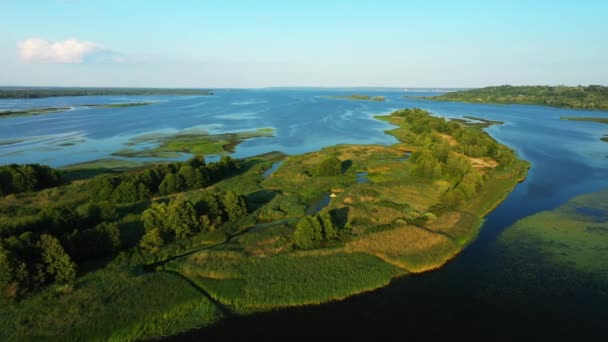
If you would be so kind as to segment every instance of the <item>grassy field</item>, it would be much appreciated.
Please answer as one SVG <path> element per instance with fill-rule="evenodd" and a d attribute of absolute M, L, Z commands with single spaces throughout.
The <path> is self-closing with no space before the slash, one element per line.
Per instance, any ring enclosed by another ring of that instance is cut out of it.
<path fill-rule="evenodd" d="M 186 280 L 174 274 L 159 272 L 148 274 L 142 274 L 136 270 L 108 268 L 90 273 L 78 279 L 73 289 L 50 288 L 40 295 L 24 300 L 17 306 L 8 306 L 0 308 L 0 337 L 4 340 L 22 340 L 55 339 L 61 336 L 61 340 L 99 340 L 132 341 L 170 335 L 195 327 L 206 325 L 220 318 L 222 313 L 206 295 Z"/>
<path fill-rule="evenodd" d="M 367 291 L 386 285 L 395 276 L 404 272 L 365 253 L 326 253 L 313 251 L 304 253 L 279 254 L 266 257 L 250 257 L 241 253 L 229 251 L 206 251 L 194 255 L 176 265 L 169 265 L 210 293 L 212 297 L 239 312 L 299 305 L 316 304 L 344 298 L 356 293 Z"/>

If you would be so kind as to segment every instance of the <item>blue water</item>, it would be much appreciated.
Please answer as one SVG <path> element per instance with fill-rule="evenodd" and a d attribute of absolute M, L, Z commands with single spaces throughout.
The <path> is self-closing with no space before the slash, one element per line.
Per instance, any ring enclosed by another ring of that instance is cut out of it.
<path fill-rule="evenodd" d="M 383 133 L 390 125 L 374 119 L 374 115 L 388 113 L 398 108 L 420 107 L 440 116 L 451 118 L 470 116 L 506 122 L 486 129 L 494 138 L 516 150 L 519 156 L 533 163 L 528 178 L 514 190 L 502 204 L 489 215 L 477 240 L 453 261 L 438 271 L 395 280 L 386 288 L 339 302 L 313 307 L 285 310 L 225 320 L 212 328 L 194 332 L 186 337 L 246 338 L 259 337 L 282 338 L 304 327 L 307 335 L 318 336 L 322 334 L 349 338 L 406 337 L 428 337 L 443 331 L 452 337 L 483 330 L 499 339 L 503 336 L 520 337 L 518 328 L 539 316 L 554 317 L 527 327 L 552 327 L 541 331 L 539 336 L 559 335 L 567 327 L 589 324 L 599 318 L 608 318 L 608 311 L 596 298 L 582 300 L 580 295 L 548 297 L 547 302 L 556 303 L 549 312 L 538 313 L 529 306 L 494 302 L 483 294 L 494 292 L 509 293 L 510 286 L 488 283 L 488 268 L 498 275 L 503 270 L 490 262 L 497 236 L 517 220 L 540 211 L 555 208 L 574 196 L 608 188 L 608 143 L 599 140 L 608 132 L 608 125 L 560 120 L 560 116 L 588 116 L 608 118 L 608 112 L 572 110 L 528 105 L 491 105 L 437 102 L 401 97 L 425 94 L 384 91 L 363 93 L 384 96 L 387 102 L 338 100 L 326 98 L 332 95 L 347 95 L 353 93 L 333 90 L 249 90 L 233 92 L 218 92 L 212 96 L 190 97 L 174 96 L 98 97 L 72 97 L 45 99 L 0 101 L 0 110 L 41 106 L 73 106 L 81 104 L 139 101 L 160 101 L 155 105 L 109 109 L 76 109 L 63 113 L 0 119 L 0 164 L 34 162 L 60 166 L 109 157 L 132 139 L 150 133 L 171 133 L 202 128 L 213 133 L 241 131 L 265 127 L 275 127 L 276 137 L 248 140 L 237 147 L 234 157 L 243 157 L 274 151 L 292 154 L 308 152 L 339 143 L 392 144 L 395 138 Z M 550 290 L 554 284 L 539 274 L 535 279 Z M 525 299 L 526 283 L 519 283 L 515 286 Z M 585 330 L 594 336 L 594 326 Z M 525 302 L 537 300 L 531 296 Z"/>

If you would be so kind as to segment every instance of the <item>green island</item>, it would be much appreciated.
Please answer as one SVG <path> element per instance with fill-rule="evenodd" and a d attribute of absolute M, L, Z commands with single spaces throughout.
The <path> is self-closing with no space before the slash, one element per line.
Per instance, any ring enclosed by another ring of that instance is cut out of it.
<path fill-rule="evenodd" d="M 354 94 L 353 95 L 339 96 L 330 96 L 330 98 L 339 99 L 355 100 L 366 101 L 376 101 L 381 102 L 385 101 L 385 97 L 381 96 L 374 96 Z"/>
<path fill-rule="evenodd" d="M 142 88 L 97 88 L 77 87 L 73 88 L 69 87 L 26 87 L 22 88 L 18 87 L 0 87 L 0 98 L 40 98 L 66 96 L 97 96 L 110 95 L 114 96 L 121 95 L 191 95 L 195 96 L 200 95 L 212 95 L 212 92 L 208 90 L 198 89 Z"/>
<path fill-rule="evenodd" d="M 32 115 L 36 115 L 52 113 L 63 112 L 71 109 L 72 108 L 60 107 L 46 107 L 44 108 L 35 108 L 23 110 L 0 111 L 0 117 L 11 116 Z"/>
<path fill-rule="evenodd" d="M 158 134 L 152 135 L 146 135 L 134 138 L 129 144 L 135 145 L 139 143 L 155 143 L 157 147 L 145 149 L 122 149 L 112 154 L 116 156 L 130 158 L 173 158 L 178 157 L 183 153 L 210 155 L 222 155 L 234 152 L 235 147 L 245 140 L 255 138 L 272 137 L 274 134 L 274 128 L 260 128 L 256 130 L 232 133 L 211 134 L 205 131 L 187 131 L 169 135 Z"/>
<path fill-rule="evenodd" d="M 516 86 L 504 85 L 502 86 L 497 86 L 466 90 L 446 93 L 438 96 L 422 97 L 427 100 L 469 102 L 475 103 L 510 104 L 523 104 L 542 105 L 577 109 L 600 110 L 608 110 L 608 87 L 598 85 L 580 86 L 575 87 L 565 86 Z"/>
<path fill-rule="evenodd" d="M 0 117 L 7 116 L 16 116 L 37 115 L 62 112 L 72 109 L 69 107 L 45 107 L 43 108 L 33 108 L 21 110 L 0 111 Z M 121 108 L 139 106 L 150 105 L 156 102 L 133 102 L 131 103 L 123 103 L 101 104 L 92 104 L 77 106 L 78 107 L 84 107 L 107 108 Z"/>
<path fill-rule="evenodd" d="M 599 123 L 608 124 L 608 118 L 590 117 L 560 117 L 560 119 L 565 120 L 574 121 L 591 122 L 595 122 Z M 608 143 L 608 135 L 604 135 L 604 136 L 599 139 L 603 141 Z"/>
<path fill-rule="evenodd" d="M 338 145 L 302 155 L 285 156 L 278 151 L 236 161 L 227 156 L 215 163 L 207 163 L 201 155 L 185 161 L 145 166 L 83 178 L 71 176 L 80 170 L 60 171 L 37 165 L 11 165 L 0 167 L 0 266 L 0 340 L 59 338 L 64 339 L 140 340 L 175 334 L 192 328 L 206 326 L 225 317 L 276 308 L 323 303 L 385 286 L 394 278 L 437 269 L 464 249 L 476 237 L 485 216 L 494 209 L 526 175 L 530 164 L 519 159 L 511 149 L 496 142 L 479 127 L 432 116 L 416 107 L 376 118 L 396 126 L 388 132 L 400 141 L 393 145 Z"/>

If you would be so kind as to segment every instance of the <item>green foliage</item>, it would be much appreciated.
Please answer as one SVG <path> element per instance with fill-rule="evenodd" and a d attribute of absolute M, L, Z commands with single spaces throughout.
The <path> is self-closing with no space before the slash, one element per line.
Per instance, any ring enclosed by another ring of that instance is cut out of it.
<path fill-rule="evenodd" d="M 318 165 L 316 175 L 319 176 L 336 176 L 342 174 L 342 165 L 338 157 L 334 155 L 331 155 L 326 158 Z"/>
<path fill-rule="evenodd" d="M 186 183 L 183 176 L 180 174 L 174 174 L 170 173 L 165 176 L 164 180 L 160 183 L 159 188 L 159 194 L 164 195 L 173 194 L 171 193 L 180 192 L 186 189 Z"/>
<path fill-rule="evenodd" d="M 296 228 L 293 234 L 294 243 L 297 248 L 304 249 L 309 249 L 318 247 L 322 242 L 338 238 L 338 230 L 333 222 L 331 217 L 328 212 L 321 212 L 320 214 L 312 216 L 307 215 L 300 219 L 296 225 Z"/>
<path fill-rule="evenodd" d="M 225 212 L 229 221 L 235 221 L 247 214 L 247 209 L 244 197 L 238 195 L 232 191 L 228 191 L 223 197 L 222 204 Z"/>
<path fill-rule="evenodd" d="M 439 96 L 428 97 L 425 99 L 435 100 L 492 103 L 503 103 L 526 104 L 545 105 L 559 107 L 599 110 L 608 110 L 608 87 L 596 85 L 571 87 L 565 86 L 516 86 L 505 85 L 500 86 L 446 93 Z"/>
<path fill-rule="evenodd" d="M 0 196 L 16 193 L 41 190 L 46 188 L 58 186 L 61 182 L 61 178 L 60 171 L 45 165 L 32 164 L 19 165 L 15 164 L 0 166 Z"/>
<path fill-rule="evenodd" d="M 47 234 L 43 234 L 40 238 L 38 246 L 41 250 L 41 255 L 42 261 L 45 267 L 45 273 L 54 278 L 54 281 L 60 283 L 69 283 L 74 281 L 76 274 L 75 269 L 75 265 L 56 238 Z"/>
<path fill-rule="evenodd" d="M 389 283 L 392 278 L 399 274 L 399 270 L 394 266 L 384 262 L 379 258 L 362 253 L 338 253 L 326 255 L 302 254 L 297 256 L 292 254 L 281 254 L 270 257 L 239 256 L 231 254 L 226 257 L 206 258 L 199 262 L 196 254 L 181 264 L 173 265 L 178 271 L 192 280 L 218 300 L 235 308 L 241 312 L 279 307 L 312 304 L 318 304 L 332 300 L 342 299 L 354 294 L 378 288 Z M 205 276 L 209 274 L 226 274 L 230 277 L 215 279 Z"/>

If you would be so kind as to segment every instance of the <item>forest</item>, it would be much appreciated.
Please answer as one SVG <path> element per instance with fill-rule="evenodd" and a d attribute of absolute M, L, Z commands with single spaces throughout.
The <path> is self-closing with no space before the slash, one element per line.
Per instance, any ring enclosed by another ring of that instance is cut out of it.
<path fill-rule="evenodd" d="M 505 85 L 452 92 L 447 93 L 437 96 L 424 97 L 425 99 L 443 101 L 454 101 L 478 103 L 515 104 L 523 104 L 542 105 L 577 109 L 598 110 L 608 110 L 608 87 L 599 85 L 579 86 L 518 86 Z"/>

